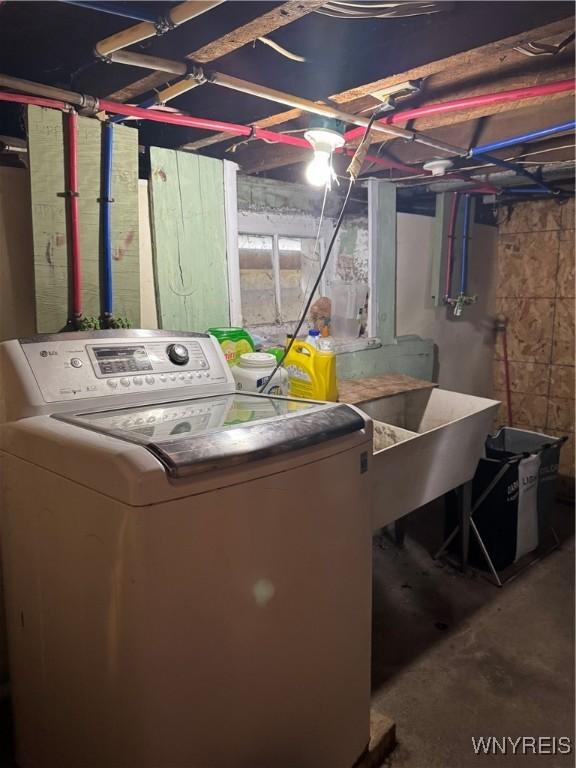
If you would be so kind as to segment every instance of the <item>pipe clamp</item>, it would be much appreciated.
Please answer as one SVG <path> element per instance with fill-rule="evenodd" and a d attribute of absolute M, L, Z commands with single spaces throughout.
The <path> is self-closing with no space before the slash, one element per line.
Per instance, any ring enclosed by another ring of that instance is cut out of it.
<path fill-rule="evenodd" d="M 176 28 L 178 25 L 172 21 L 169 14 L 165 16 L 160 16 L 154 24 L 157 36 L 161 36 L 170 31 Z"/>
<path fill-rule="evenodd" d="M 206 74 L 203 68 L 196 64 L 193 63 L 188 66 L 187 71 L 186 77 L 194 80 L 200 85 L 202 85 L 209 81 L 210 79 Z"/>

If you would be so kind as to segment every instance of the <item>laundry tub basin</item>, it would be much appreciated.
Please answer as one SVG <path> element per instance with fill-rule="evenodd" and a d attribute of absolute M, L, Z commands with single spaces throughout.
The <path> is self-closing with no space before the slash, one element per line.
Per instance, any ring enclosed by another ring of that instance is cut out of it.
<path fill-rule="evenodd" d="M 407 392 L 358 404 L 359 408 L 374 420 L 373 476 L 375 485 L 373 517 L 373 528 L 377 529 L 394 521 L 473 478 L 479 459 L 484 456 L 484 444 L 486 436 L 491 430 L 499 402 L 492 400 L 439 389 L 429 389 Z"/>

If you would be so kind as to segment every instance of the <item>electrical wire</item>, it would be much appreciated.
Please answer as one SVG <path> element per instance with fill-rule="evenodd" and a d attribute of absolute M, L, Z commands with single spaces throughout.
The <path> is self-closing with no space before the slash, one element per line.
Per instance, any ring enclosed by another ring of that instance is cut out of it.
<path fill-rule="evenodd" d="M 318 227 L 313 250 L 312 255 L 312 260 L 315 260 L 319 245 L 324 221 L 325 211 L 329 187 L 328 182 L 325 186 Z M 305 298 L 308 292 L 310 284 L 310 278 L 304 291 L 304 298 L 302 303 L 302 307 L 300 315 L 303 313 L 305 304 Z"/>
<path fill-rule="evenodd" d="M 265 36 L 257 38 L 257 39 L 277 52 L 283 56 L 293 61 L 301 63 L 305 63 L 307 58 L 296 54 L 290 51 L 271 39 Z"/>
<path fill-rule="evenodd" d="M 347 2 L 340 0 L 332 0 L 314 12 L 335 18 L 346 19 L 402 18 L 420 15 L 428 15 L 448 10 L 452 7 L 453 3 L 443 2 L 415 2 L 411 0 L 404 2 L 374 3 L 362 3 L 351 0 Z"/>
<path fill-rule="evenodd" d="M 525 153 L 511 157 L 505 158 L 508 161 L 512 161 L 518 164 L 528 164 L 538 166 L 543 164 L 537 161 L 524 161 L 519 159 L 561 150 L 566 149 L 573 149 L 576 147 L 575 143 L 570 145 L 565 145 L 543 149 L 537 151 Z M 430 174 L 420 174 L 418 175 L 412 175 L 408 176 L 394 177 L 393 182 L 417 181 L 423 179 L 431 179 Z M 464 171 L 468 173 L 492 167 L 491 163 L 484 163 L 471 166 L 466 166 L 453 171 L 457 173 Z M 561 163 L 566 162 L 562 160 L 550 161 L 546 164 Z M 451 172 L 447 172 L 443 178 L 448 179 L 452 176 Z M 366 170 L 370 170 L 371 166 L 370 167 Z"/>
<path fill-rule="evenodd" d="M 379 112 L 375 111 L 366 127 L 362 138 L 348 168 L 349 178 L 348 186 L 327 251 L 318 274 L 307 300 L 304 308 L 294 332 L 281 358 L 277 363 L 267 380 L 258 390 L 260 394 L 273 379 L 288 355 L 306 319 L 315 294 L 319 286 L 330 259 L 344 216 L 350 197 L 353 186 L 355 182 L 367 150 L 369 146 L 369 136 L 373 123 L 377 119 Z"/>
<path fill-rule="evenodd" d="M 281 358 L 277 363 L 272 373 L 266 382 L 260 387 L 259 392 L 263 391 L 283 364 L 291 349 L 307 317 L 314 296 L 323 276 L 327 266 L 339 231 L 342 224 L 344 215 L 354 183 L 354 178 L 350 177 L 347 191 L 325 256 L 317 277 L 311 290 L 302 314 L 293 334 Z"/>

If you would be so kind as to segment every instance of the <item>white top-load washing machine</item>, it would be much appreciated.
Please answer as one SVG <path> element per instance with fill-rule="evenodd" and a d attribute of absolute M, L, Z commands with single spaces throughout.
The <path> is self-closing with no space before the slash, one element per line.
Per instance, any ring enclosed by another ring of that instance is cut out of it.
<path fill-rule="evenodd" d="M 369 735 L 371 563 L 370 466 L 372 450 L 371 422 L 350 406 L 235 393 L 232 376 L 216 340 L 200 334 L 131 330 L 39 336 L 0 344 L 2 496 L 1 538 L 18 761 L 21 768 L 349 768 L 366 746 Z"/>

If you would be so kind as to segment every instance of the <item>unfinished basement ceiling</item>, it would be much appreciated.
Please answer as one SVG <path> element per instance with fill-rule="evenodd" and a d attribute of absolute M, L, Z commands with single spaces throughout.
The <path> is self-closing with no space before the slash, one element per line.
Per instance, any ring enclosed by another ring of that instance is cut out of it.
<path fill-rule="evenodd" d="M 534 30 L 550 42 L 559 42 L 573 29 L 573 2 L 490 2 L 469 2 L 443 3 L 439 13 L 394 19 L 343 20 L 317 13 L 318 2 L 295 1 L 286 3 L 228 1 L 172 31 L 130 48 L 134 51 L 182 60 L 218 39 L 263 17 L 269 25 L 268 37 L 307 59 L 305 63 L 291 61 L 257 40 L 220 57 L 223 47 L 216 45 L 199 57 L 206 67 L 317 101 L 341 93 L 346 111 L 368 111 L 377 103 L 367 85 L 473 49 L 486 47 L 468 68 L 460 58 L 460 71 L 436 69 L 424 76 L 422 92 L 406 104 L 410 106 L 573 77 L 573 46 L 569 46 L 557 56 L 530 57 L 514 50 L 512 42 L 499 50 L 490 44 Z M 98 96 L 138 103 L 151 94 L 131 85 L 145 78 L 151 83 L 150 71 L 95 60 L 93 49 L 98 40 L 131 26 L 132 21 L 60 2 L 27 2 L 9 0 L 0 5 L 0 48 L 3 73 Z M 463 147 L 555 124 L 573 118 L 573 93 L 544 102 L 531 101 L 497 115 L 471 113 L 452 120 L 418 120 L 411 126 Z M 207 84 L 170 101 L 170 106 L 196 116 L 248 124 L 286 111 L 285 106 Z M 237 139 L 204 146 L 198 151 L 215 156 L 235 159 L 245 171 L 292 180 L 302 180 L 302 163 L 308 158 L 306 150 L 254 142 L 240 145 L 234 153 L 227 152 Z M 140 144 L 175 147 L 208 138 L 212 134 L 194 129 L 140 122 Z M 383 154 L 409 164 L 421 163 L 434 156 L 434 150 L 395 140 L 382 148 Z M 23 137 L 22 108 L 0 104 L 1 133 Z M 307 125 L 307 116 L 288 122 L 272 120 L 273 131 L 297 131 Z M 548 159 L 573 159 L 572 148 L 549 155 Z M 147 3 L 145 8 L 165 12 L 173 3 Z M 558 137 L 545 143 L 546 148 L 574 143 Z M 350 99 L 349 89 L 357 89 L 358 98 Z"/>

